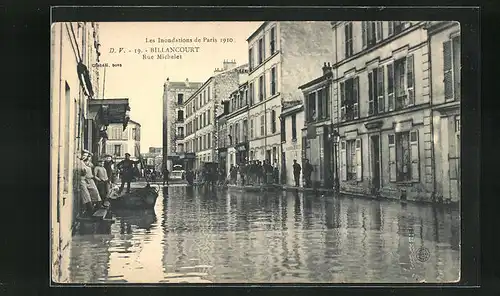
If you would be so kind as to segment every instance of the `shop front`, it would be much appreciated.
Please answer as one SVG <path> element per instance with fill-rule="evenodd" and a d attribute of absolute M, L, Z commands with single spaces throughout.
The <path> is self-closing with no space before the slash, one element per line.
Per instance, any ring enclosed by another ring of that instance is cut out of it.
<path fill-rule="evenodd" d="M 333 188 L 334 169 L 333 156 L 333 144 L 329 137 L 330 131 L 330 127 L 328 123 L 323 125 L 309 125 L 304 132 L 302 150 L 303 159 L 302 162 L 302 169 L 304 169 L 305 159 L 308 159 L 314 169 L 312 173 L 311 180 L 314 186 L 318 187 Z"/>
<path fill-rule="evenodd" d="M 180 154 L 179 159 L 185 170 L 194 170 L 194 166 L 196 157 L 195 153 L 190 152 L 188 153 L 184 153 Z"/>

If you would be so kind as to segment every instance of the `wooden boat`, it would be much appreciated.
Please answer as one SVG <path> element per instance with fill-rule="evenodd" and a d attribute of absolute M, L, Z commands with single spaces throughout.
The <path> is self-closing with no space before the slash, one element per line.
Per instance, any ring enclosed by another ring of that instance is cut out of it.
<path fill-rule="evenodd" d="M 158 197 L 159 187 L 152 187 L 149 183 L 143 188 L 137 188 L 131 189 L 131 193 L 127 193 L 114 197 L 110 197 L 109 199 L 112 209 L 116 208 L 139 209 L 147 209 L 154 208 L 156 201 Z"/>
<path fill-rule="evenodd" d="M 111 225 L 115 223 L 115 220 L 113 216 L 112 212 L 107 209 L 99 209 L 94 212 L 92 216 L 84 217 L 79 215 L 76 219 L 78 223 L 78 232 L 81 234 L 109 234 L 111 230 Z"/>

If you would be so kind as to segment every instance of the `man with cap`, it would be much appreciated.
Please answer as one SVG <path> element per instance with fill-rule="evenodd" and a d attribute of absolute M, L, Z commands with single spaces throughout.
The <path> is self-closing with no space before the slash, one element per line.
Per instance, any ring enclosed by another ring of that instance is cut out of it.
<path fill-rule="evenodd" d="M 125 183 L 127 183 L 127 193 L 130 193 L 130 184 L 133 178 L 134 174 L 134 165 L 139 163 L 139 161 L 134 161 L 130 159 L 130 155 L 129 153 L 125 153 L 125 159 L 118 163 L 117 166 L 119 170 L 120 168 L 121 174 L 120 173 L 121 181 L 121 185 L 118 193 L 120 193 L 123 191 Z"/>
<path fill-rule="evenodd" d="M 99 192 L 100 197 L 104 200 L 107 198 L 109 190 L 108 184 L 109 182 L 107 171 L 104 166 L 104 159 L 100 159 L 98 162 L 97 166 L 94 167 L 94 177 L 96 181 L 96 185 Z"/>

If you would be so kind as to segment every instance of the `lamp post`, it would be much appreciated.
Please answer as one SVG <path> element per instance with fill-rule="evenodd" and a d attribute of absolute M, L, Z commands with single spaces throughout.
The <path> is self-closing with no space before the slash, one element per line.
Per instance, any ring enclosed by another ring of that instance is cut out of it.
<path fill-rule="evenodd" d="M 334 185 L 334 192 L 338 194 L 340 186 L 339 182 L 338 163 L 337 152 L 338 154 L 338 145 L 340 140 L 340 136 L 338 131 L 333 128 L 333 125 L 331 125 L 329 136 L 329 137 L 333 144 L 334 151 L 334 164 L 335 168 Z"/>

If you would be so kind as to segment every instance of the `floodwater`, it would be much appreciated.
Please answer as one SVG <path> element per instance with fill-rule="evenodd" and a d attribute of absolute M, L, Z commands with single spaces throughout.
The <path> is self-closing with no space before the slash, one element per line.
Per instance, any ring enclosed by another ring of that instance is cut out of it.
<path fill-rule="evenodd" d="M 70 278 L 72 283 L 264 283 L 412 283 L 425 282 L 429 283 L 458 281 L 460 277 L 460 222 L 458 210 L 447 207 L 343 197 L 336 198 L 308 193 L 237 193 L 229 192 L 205 193 L 201 190 L 185 187 L 169 187 L 168 195 L 161 191 L 154 211 L 127 211 L 115 212 L 116 220 L 109 235 L 76 235 L 71 243 Z"/>

